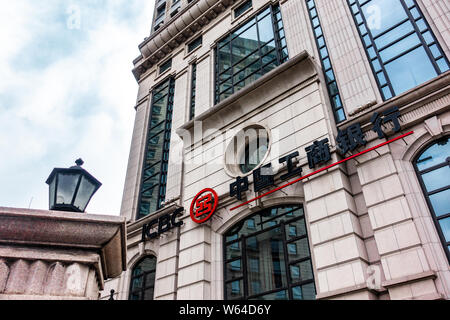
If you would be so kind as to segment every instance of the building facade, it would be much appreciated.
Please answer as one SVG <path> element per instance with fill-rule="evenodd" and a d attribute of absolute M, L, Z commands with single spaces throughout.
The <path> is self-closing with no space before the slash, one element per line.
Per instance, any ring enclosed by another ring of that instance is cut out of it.
<path fill-rule="evenodd" d="M 450 299 L 450 71 L 450 5 L 444 0 L 157 0 L 151 34 L 139 46 L 141 54 L 134 62 L 133 72 L 139 84 L 135 123 L 120 215 L 127 218 L 127 272 L 107 283 L 104 297 L 108 299 L 111 288 L 119 300 L 298 299 Z"/>

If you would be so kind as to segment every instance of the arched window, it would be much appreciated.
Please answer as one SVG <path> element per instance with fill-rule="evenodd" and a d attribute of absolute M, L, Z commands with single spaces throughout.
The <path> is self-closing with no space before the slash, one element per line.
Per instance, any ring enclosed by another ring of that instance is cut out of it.
<path fill-rule="evenodd" d="M 229 230 L 224 236 L 224 258 L 225 300 L 298 300 L 315 299 L 316 293 L 303 206 L 283 206 L 266 209 L 240 222 Z"/>
<path fill-rule="evenodd" d="M 450 262 L 450 255 L 449 251 L 450 247 L 450 141 L 450 137 L 448 136 L 439 140 L 427 148 L 417 159 L 414 164 L 424 193 L 438 231 L 439 236 L 443 244 L 447 257 Z"/>
<path fill-rule="evenodd" d="M 152 256 L 144 257 L 133 269 L 131 279 L 129 300 L 153 300 L 154 296 L 154 288 L 156 268 L 156 258 Z"/>

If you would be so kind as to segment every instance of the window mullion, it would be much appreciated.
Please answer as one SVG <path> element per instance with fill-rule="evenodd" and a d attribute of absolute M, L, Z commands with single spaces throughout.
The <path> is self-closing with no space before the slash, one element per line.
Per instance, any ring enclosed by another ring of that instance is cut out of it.
<path fill-rule="evenodd" d="M 367 31 L 367 35 L 368 35 L 371 41 L 372 47 L 374 50 L 381 67 L 381 69 L 386 79 L 387 84 L 391 92 L 392 97 L 396 95 L 394 90 L 389 76 L 385 68 L 385 64 L 381 58 L 373 36 L 368 25 L 365 15 L 364 15 L 358 0 L 356 3 L 357 6 L 365 27 Z M 385 95 L 382 89 L 383 86 L 378 78 L 377 73 L 373 66 L 373 59 L 369 56 L 368 48 L 366 44 L 362 38 L 360 31 L 358 29 L 358 33 L 359 33 L 368 58 L 376 81 L 379 87 L 381 95 L 383 96 L 384 100 L 388 100 Z M 359 26 L 355 18 L 355 14 L 352 13 L 357 29 Z"/>
<path fill-rule="evenodd" d="M 432 53 L 416 23 L 416 21 L 412 15 L 409 9 L 405 3 L 404 0 L 400 0 L 400 2 L 413 26 L 414 29 L 431 62 L 437 74 L 441 73 L 440 69 L 435 60 Z M 415 2 L 415 6 L 419 12 L 421 17 L 426 25 L 428 30 L 431 32 L 431 30 L 419 7 L 416 1 L 413 2 Z"/>

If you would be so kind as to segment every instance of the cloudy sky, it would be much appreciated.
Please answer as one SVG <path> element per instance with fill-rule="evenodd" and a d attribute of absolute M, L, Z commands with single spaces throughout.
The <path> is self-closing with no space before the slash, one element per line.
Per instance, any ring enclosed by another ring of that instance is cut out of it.
<path fill-rule="evenodd" d="M 121 201 L 135 112 L 133 108 L 138 88 L 131 71 L 132 61 L 139 53 L 137 46 L 149 33 L 154 0 L 0 0 L 0 206 L 39 209 L 48 209 L 48 187 L 45 182 L 54 167 L 70 167 L 79 156 L 85 161 L 84 168 L 104 184 L 86 209 L 89 213 L 119 215 Z"/>

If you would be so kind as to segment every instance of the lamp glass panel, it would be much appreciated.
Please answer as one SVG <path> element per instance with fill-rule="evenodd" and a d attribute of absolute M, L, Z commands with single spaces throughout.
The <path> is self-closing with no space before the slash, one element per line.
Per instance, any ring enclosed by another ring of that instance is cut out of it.
<path fill-rule="evenodd" d="M 60 204 L 71 205 L 79 178 L 79 174 L 67 173 L 58 173 L 58 178 L 57 193 L 56 204 Z"/>
<path fill-rule="evenodd" d="M 96 185 L 94 184 L 83 176 L 74 202 L 75 207 L 79 209 L 84 212 L 90 199 L 95 191 L 96 191 Z"/>

